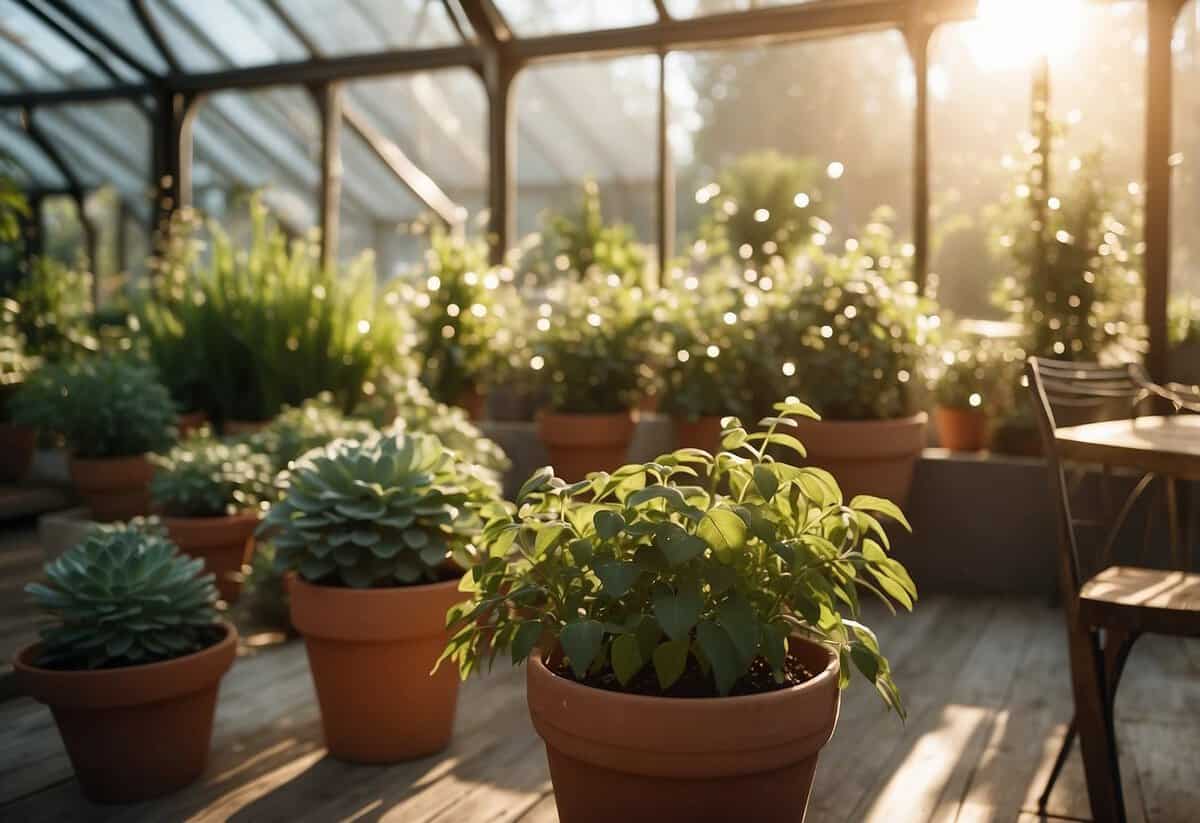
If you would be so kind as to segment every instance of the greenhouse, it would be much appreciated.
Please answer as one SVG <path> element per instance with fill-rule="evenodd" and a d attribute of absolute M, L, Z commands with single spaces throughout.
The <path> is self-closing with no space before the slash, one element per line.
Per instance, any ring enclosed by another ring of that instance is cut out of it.
<path fill-rule="evenodd" d="M 1199 0 L 0 0 L 0 715 L 0 820 L 680 821 L 1129 821 L 1183 823 L 1200 819 L 1200 78 Z"/>

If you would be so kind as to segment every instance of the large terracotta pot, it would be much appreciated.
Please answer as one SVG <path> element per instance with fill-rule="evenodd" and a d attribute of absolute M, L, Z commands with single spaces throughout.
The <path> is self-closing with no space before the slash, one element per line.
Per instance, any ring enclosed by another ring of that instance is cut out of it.
<path fill-rule="evenodd" d="M 989 432 L 988 418 L 985 412 L 977 409 L 936 406 L 935 411 L 935 421 L 939 441 L 942 447 L 954 451 L 979 451 L 987 448 Z"/>
<path fill-rule="evenodd" d="M 582 480 L 589 472 L 602 471 L 611 472 L 625 463 L 629 446 L 632 441 L 636 424 L 633 412 L 624 412 L 612 414 L 573 414 L 544 411 L 538 415 L 538 436 L 547 449 L 556 474 L 567 481 Z"/>
<path fill-rule="evenodd" d="M 88 459 L 72 456 L 68 465 L 72 481 L 96 521 L 107 522 L 130 519 L 134 517 L 148 515 L 151 509 L 149 485 L 155 471 L 154 467 L 144 455 L 126 457 Z"/>
<path fill-rule="evenodd" d="M 257 512 L 244 512 L 233 515 L 214 517 L 163 517 L 162 521 L 172 539 L 184 553 L 204 560 L 206 569 L 215 575 L 217 587 L 223 599 L 231 603 L 236 601 L 242 589 L 242 566 L 249 561 L 254 544 L 254 531 L 259 521 Z"/>
<path fill-rule="evenodd" d="M 798 420 L 798 428 L 785 430 L 799 438 L 806 447 L 809 464 L 828 470 L 834 475 L 847 499 L 859 494 L 869 494 L 886 498 L 900 505 L 905 503 L 911 486 L 914 470 L 926 442 L 927 415 L 923 412 L 911 417 L 877 421 L 816 421 L 805 419 Z"/>
<path fill-rule="evenodd" d="M 804 817 L 820 750 L 834 733 L 840 700 L 837 658 L 827 650 L 808 641 L 793 639 L 791 648 L 817 676 L 810 681 L 788 689 L 758 695 L 707 699 L 682 699 L 629 695 L 585 686 L 551 673 L 535 653 L 527 665 L 527 696 L 534 727 L 545 743 L 561 823 L 637 823 L 653 821 L 799 823 Z"/>
<path fill-rule="evenodd" d="M 0 423 L 0 482 L 10 483 L 22 480 L 28 473 L 33 461 L 38 434 L 34 428 L 6 423 Z"/>
<path fill-rule="evenodd" d="M 208 417 L 206 412 L 202 411 L 191 411 L 179 415 L 177 421 L 177 429 L 180 437 L 185 438 L 208 423 Z"/>
<path fill-rule="evenodd" d="M 305 640 L 309 662 L 321 710 L 322 724 L 329 753 L 340 759 L 360 763 L 391 763 L 425 756 L 443 750 L 451 739 L 460 676 L 453 665 L 442 665 L 435 675 L 430 673 L 450 637 L 445 627 L 447 610 L 468 597 L 458 590 L 458 579 L 435 584 L 361 590 L 312 584 L 293 576 L 290 586 L 292 623 Z"/>
<path fill-rule="evenodd" d="M 233 625 L 223 624 L 225 636 L 220 642 L 194 654 L 163 662 L 118 668 L 87 671 L 63 671 L 40 668 L 33 663 L 39 653 L 38 644 L 23 649 L 13 663 L 19 688 L 50 707 L 84 795 L 102 804 L 135 802 L 167 794 L 191 783 L 205 771 L 220 680 L 234 662 L 238 635 Z"/>
<path fill-rule="evenodd" d="M 697 448 L 714 454 L 720 450 L 721 432 L 721 416 L 703 416 L 695 419 L 680 417 L 672 417 L 675 434 L 676 448 Z"/>

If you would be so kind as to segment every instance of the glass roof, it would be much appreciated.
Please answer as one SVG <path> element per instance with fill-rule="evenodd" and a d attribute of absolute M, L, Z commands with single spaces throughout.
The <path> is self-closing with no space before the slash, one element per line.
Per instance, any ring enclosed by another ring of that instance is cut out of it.
<path fill-rule="evenodd" d="M 530 36 L 626 27 L 654 22 L 658 18 L 652 0 L 496 0 L 496 5 L 517 36 Z"/>

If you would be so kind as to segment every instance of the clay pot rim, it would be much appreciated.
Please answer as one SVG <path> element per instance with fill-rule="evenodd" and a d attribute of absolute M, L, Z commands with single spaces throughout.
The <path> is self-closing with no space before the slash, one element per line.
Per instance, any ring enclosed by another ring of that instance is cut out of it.
<path fill-rule="evenodd" d="M 362 588 L 354 588 L 349 586 L 321 584 L 308 581 L 294 571 L 289 571 L 287 575 L 290 587 L 298 585 L 322 591 L 338 591 L 356 595 L 385 597 L 398 591 L 408 591 L 412 592 L 431 591 L 442 587 L 453 586 L 457 587 L 461 580 L 461 576 L 447 580 L 430 583 L 408 584 L 398 584 L 394 586 Z"/>
<path fill-rule="evenodd" d="M 154 676 L 181 666 L 190 665 L 203 658 L 220 656 L 237 645 L 239 636 L 236 626 L 227 620 L 219 620 L 214 625 L 223 629 L 224 635 L 219 641 L 198 651 L 165 660 L 106 669 L 74 670 L 53 669 L 41 667 L 31 662 L 32 656 L 43 647 L 40 641 L 23 647 L 13 659 L 13 670 L 44 679 L 53 679 L 62 684 L 71 683 L 78 685 L 94 684 L 117 675 L 133 674 Z"/>
<path fill-rule="evenodd" d="M 254 509 L 241 510 L 233 514 L 210 516 L 181 516 L 167 515 L 156 507 L 154 512 L 168 529 L 175 523 L 192 528 L 201 528 L 210 527 L 216 529 L 223 526 L 246 523 L 250 521 L 256 522 L 262 519 L 262 513 Z"/>
<path fill-rule="evenodd" d="M 302 636 L 355 645 L 385 644 L 432 636 L 445 630 L 447 612 L 454 603 L 467 600 L 470 594 L 458 590 L 462 575 L 440 582 L 365 589 L 311 583 L 295 573 L 288 575 L 286 584 L 291 597 L 290 610 L 292 624 Z"/>
<path fill-rule="evenodd" d="M 539 423 L 546 421 L 562 422 L 571 421 L 575 423 L 596 422 L 609 422 L 618 419 L 622 420 L 629 419 L 631 423 L 635 422 L 640 410 L 634 408 L 613 412 L 590 412 L 582 413 L 557 411 L 549 408 L 543 408 L 536 413 L 535 420 Z"/>
<path fill-rule="evenodd" d="M 706 698 L 682 698 L 632 694 L 585 685 L 556 674 L 545 664 L 541 649 L 535 649 L 528 658 L 528 664 L 533 671 L 535 677 L 555 683 L 557 688 L 564 688 L 570 693 L 607 696 L 629 707 L 679 708 L 692 707 L 699 711 L 711 711 L 720 708 L 731 710 L 786 700 L 792 696 L 824 687 L 828 681 L 838 679 L 840 665 L 836 655 L 817 641 L 800 638 L 814 646 L 821 648 L 828 657 L 827 665 L 810 679 L 790 687 L 756 694 Z"/>
<path fill-rule="evenodd" d="M 134 463 L 149 462 L 149 456 L 150 452 L 143 452 L 135 454 L 127 455 L 103 457 L 86 457 L 80 456 L 73 450 L 68 450 L 69 462 L 84 464 L 85 467 L 94 467 L 100 464 L 113 464 L 119 462 Z"/>
<path fill-rule="evenodd" d="M 935 407 L 935 411 L 946 411 L 964 413 L 969 413 L 983 415 L 987 415 L 987 411 L 981 407 L 961 406 L 938 403 Z"/>
<path fill-rule="evenodd" d="M 801 427 L 818 425 L 843 427 L 849 429 L 864 427 L 876 427 L 907 428 L 928 423 L 929 416 L 926 411 L 920 411 L 912 415 L 894 418 L 849 420 L 833 418 L 823 418 L 819 420 L 814 420 L 810 418 L 795 418 Z"/>

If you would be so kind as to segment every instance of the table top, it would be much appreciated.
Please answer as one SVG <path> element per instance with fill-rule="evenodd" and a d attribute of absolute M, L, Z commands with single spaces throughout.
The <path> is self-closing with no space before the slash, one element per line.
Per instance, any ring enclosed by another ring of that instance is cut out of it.
<path fill-rule="evenodd" d="M 1055 435 L 1062 457 L 1069 460 L 1097 463 L 1110 466 L 1138 469 L 1187 479 L 1200 480 L 1200 415 L 1176 415 L 1172 416 L 1151 416 L 1094 423 L 1057 429 Z"/>

